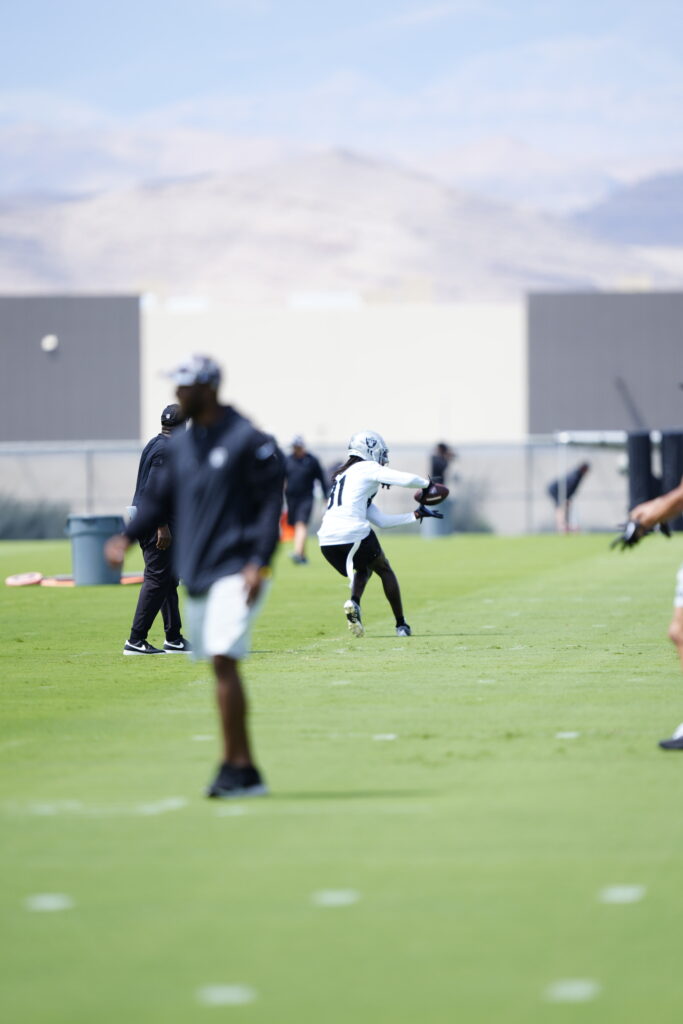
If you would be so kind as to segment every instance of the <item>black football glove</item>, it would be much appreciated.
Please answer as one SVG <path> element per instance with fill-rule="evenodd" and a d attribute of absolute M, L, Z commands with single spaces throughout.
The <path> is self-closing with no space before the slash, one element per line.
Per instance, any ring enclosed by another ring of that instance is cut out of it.
<path fill-rule="evenodd" d="M 622 551 L 628 548 L 632 548 L 645 536 L 655 531 L 660 532 L 669 539 L 672 535 L 668 524 L 664 523 L 659 524 L 651 529 L 646 529 L 639 523 L 633 520 L 629 520 L 623 527 L 622 533 L 611 542 L 610 548 L 620 547 Z"/>
<path fill-rule="evenodd" d="M 428 483 L 422 490 L 420 500 L 421 505 L 427 498 L 431 487 L 433 482 L 431 477 L 428 477 Z"/>
<path fill-rule="evenodd" d="M 432 518 L 443 519 L 445 514 L 434 509 L 420 504 L 415 511 L 415 518 L 421 523 L 424 518 Z"/>

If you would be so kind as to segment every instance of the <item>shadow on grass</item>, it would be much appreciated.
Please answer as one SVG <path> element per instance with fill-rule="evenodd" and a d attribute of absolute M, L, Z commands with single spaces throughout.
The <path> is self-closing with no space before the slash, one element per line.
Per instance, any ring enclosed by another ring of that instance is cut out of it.
<path fill-rule="evenodd" d="M 328 791 L 285 791 L 279 790 L 275 793 L 271 793 L 269 799 L 273 801 L 296 800 L 354 800 L 377 799 L 388 799 L 425 798 L 433 796 L 433 792 L 413 790 L 406 790 Z"/>
<path fill-rule="evenodd" d="M 399 638 L 392 634 L 376 634 L 370 636 L 366 633 L 361 642 L 366 642 L 380 640 L 400 640 L 408 646 L 410 640 L 430 639 L 444 637 L 470 637 L 485 638 L 491 636 L 497 636 L 504 635 L 491 630 L 467 633 L 463 632 L 441 633 L 413 633 L 411 638 Z"/>

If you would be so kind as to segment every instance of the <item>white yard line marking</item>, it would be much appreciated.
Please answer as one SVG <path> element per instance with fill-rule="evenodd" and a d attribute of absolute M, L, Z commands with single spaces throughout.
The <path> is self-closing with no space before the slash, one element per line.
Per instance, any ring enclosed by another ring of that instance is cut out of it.
<path fill-rule="evenodd" d="M 349 888 L 344 890 L 323 890 L 312 893 L 311 898 L 312 902 L 317 906 L 327 908 L 349 906 L 357 903 L 360 899 L 360 894 L 356 891 Z"/>
<path fill-rule="evenodd" d="M 495 684 L 496 680 L 495 679 L 483 678 L 482 678 L 477 680 L 478 685 L 479 684 L 485 684 L 483 685 Z"/>
<path fill-rule="evenodd" d="M 329 683 L 329 685 L 334 686 L 341 686 L 350 685 L 350 680 L 343 679 L 341 680 L 334 680 Z"/>
<path fill-rule="evenodd" d="M 555 738 L 560 739 L 577 739 L 581 734 L 577 731 L 560 731 L 555 734 Z"/>
<path fill-rule="evenodd" d="M 74 902 L 71 897 L 66 894 L 56 893 L 42 893 L 28 896 L 25 902 L 26 909 L 30 911 L 45 912 L 63 911 L 74 907 Z"/>
<path fill-rule="evenodd" d="M 133 813 L 145 816 L 153 816 L 181 809 L 188 805 L 188 799 L 177 797 L 171 797 L 150 803 L 137 805 Z"/>
<path fill-rule="evenodd" d="M 646 893 L 646 887 L 642 885 L 613 885 L 605 887 L 599 891 L 598 896 L 599 902 L 610 904 L 629 904 L 638 902 L 642 900 Z"/>
<path fill-rule="evenodd" d="M 209 1007 L 218 1006 L 233 1006 L 244 1005 L 254 1002 L 257 997 L 255 990 L 248 986 L 240 984 L 212 984 L 200 987 L 196 993 L 197 1000 L 201 1005 Z"/>
<path fill-rule="evenodd" d="M 15 811 L 35 816 L 45 816 L 70 815 L 88 817 L 153 816 L 182 809 L 187 806 L 189 801 L 182 797 L 168 797 L 156 801 L 132 805 L 88 806 L 79 801 L 66 800 L 41 803 L 29 804 L 25 807 L 13 807 Z"/>
<path fill-rule="evenodd" d="M 206 742 L 211 741 L 214 739 L 213 735 L 198 734 L 192 736 L 192 740 L 198 742 Z"/>
<path fill-rule="evenodd" d="M 84 813 L 84 805 L 79 801 L 69 801 L 65 800 L 46 803 L 39 803 L 29 804 L 26 809 L 28 814 L 36 816 L 54 816 L 65 813 L 79 814 Z"/>
<path fill-rule="evenodd" d="M 593 1001 L 601 992 L 601 987 L 599 983 L 591 979 L 562 979 L 551 983 L 545 991 L 544 997 L 546 1001 L 560 1003 L 577 1003 Z"/>
<path fill-rule="evenodd" d="M 377 734 L 372 737 L 374 741 L 392 741 L 397 739 L 397 734 L 389 733 L 384 734 Z"/>

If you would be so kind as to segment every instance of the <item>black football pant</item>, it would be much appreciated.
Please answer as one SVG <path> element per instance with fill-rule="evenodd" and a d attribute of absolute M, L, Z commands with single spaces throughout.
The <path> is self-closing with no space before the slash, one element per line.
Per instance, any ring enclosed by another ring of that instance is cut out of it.
<path fill-rule="evenodd" d="M 159 550 L 156 546 L 156 533 L 151 541 L 141 545 L 145 564 L 144 577 L 130 634 L 130 640 L 134 642 L 145 640 L 156 616 L 161 610 L 166 639 L 174 641 L 180 637 L 182 625 L 179 610 L 177 589 L 179 580 L 173 575 L 171 549 Z"/>

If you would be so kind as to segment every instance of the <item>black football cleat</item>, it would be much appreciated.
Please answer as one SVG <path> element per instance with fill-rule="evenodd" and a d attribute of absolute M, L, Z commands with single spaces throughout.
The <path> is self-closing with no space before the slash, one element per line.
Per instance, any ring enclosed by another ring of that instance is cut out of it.
<path fill-rule="evenodd" d="M 675 736 L 669 739 L 659 741 L 659 748 L 666 750 L 683 750 L 683 735 Z"/>
<path fill-rule="evenodd" d="M 406 623 L 402 623 L 396 627 L 396 635 L 399 637 L 408 637 L 412 635 L 412 631 L 410 626 Z"/>
<path fill-rule="evenodd" d="M 267 795 L 268 790 L 256 766 L 238 766 L 225 762 L 220 767 L 214 779 L 206 790 L 206 796 L 212 798 L 223 798 L 250 797 Z"/>

